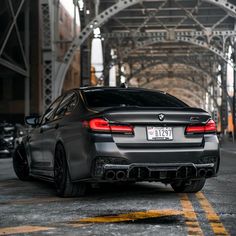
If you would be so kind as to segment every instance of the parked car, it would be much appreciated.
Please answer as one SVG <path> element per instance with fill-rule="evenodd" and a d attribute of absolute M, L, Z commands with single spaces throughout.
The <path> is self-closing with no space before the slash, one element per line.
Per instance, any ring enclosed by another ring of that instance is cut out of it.
<path fill-rule="evenodd" d="M 0 124 L 0 155 L 3 156 L 11 156 L 12 153 L 14 149 L 14 141 L 16 132 L 16 128 L 13 124 L 5 122 L 1 123 Z"/>
<path fill-rule="evenodd" d="M 86 183 L 154 181 L 170 184 L 176 192 L 196 192 L 202 189 L 207 178 L 216 176 L 219 168 L 220 156 L 215 124 L 208 113 L 202 109 L 190 107 L 176 98 L 164 92 L 137 88 L 119 88 L 98 87 L 76 89 L 69 91 L 55 100 L 42 117 L 34 116 L 26 117 L 26 123 L 34 128 L 29 133 L 23 140 L 16 150 L 13 159 L 14 169 L 20 180 L 27 180 L 33 176 L 55 183 L 56 191 L 59 196 L 76 196 L 85 194 Z"/>
<path fill-rule="evenodd" d="M 16 135 L 14 141 L 14 145 L 15 149 L 18 145 L 20 145 L 22 141 L 24 136 L 27 135 L 28 131 L 28 129 L 20 124 L 16 124 L 15 127 L 16 125 Z"/>
<path fill-rule="evenodd" d="M 25 134 L 25 129 L 22 125 L 18 124 L 14 124 L 6 122 L 2 122 L 1 124 L 0 122 L 0 156 L 11 156 L 13 152 L 17 145 L 18 145 L 21 143 L 23 135 Z"/>

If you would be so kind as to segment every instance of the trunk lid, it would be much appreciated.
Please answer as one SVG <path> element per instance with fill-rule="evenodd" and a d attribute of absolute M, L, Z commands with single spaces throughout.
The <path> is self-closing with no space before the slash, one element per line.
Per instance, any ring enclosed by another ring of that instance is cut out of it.
<path fill-rule="evenodd" d="M 195 147 L 199 147 L 203 145 L 203 134 L 191 135 L 186 135 L 185 130 L 186 126 L 192 124 L 206 124 L 210 117 L 208 113 L 202 109 L 185 107 L 186 108 L 167 108 L 163 109 L 159 108 L 152 108 L 130 107 L 118 107 L 116 108 L 101 110 L 96 114 L 112 122 L 116 123 L 129 124 L 134 127 L 134 135 L 112 134 L 114 141 L 118 147 L 123 148 L 172 148 Z M 172 133 L 172 140 L 149 140 L 150 136 L 148 129 L 153 129 L 155 127 L 171 129 Z M 159 116 L 163 117 L 163 121 Z"/>
<path fill-rule="evenodd" d="M 201 109 L 195 108 L 174 108 L 166 109 L 150 108 L 128 107 L 123 108 L 119 108 L 107 109 L 100 112 L 100 114 L 106 118 L 110 121 L 125 123 L 133 124 L 137 125 L 139 124 L 154 125 L 166 125 L 168 124 L 175 125 L 200 124 L 205 124 L 209 120 L 210 116 L 207 112 Z M 164 117 L 163 121 L 160 120 L 158 116 L 162 114 Z"/>

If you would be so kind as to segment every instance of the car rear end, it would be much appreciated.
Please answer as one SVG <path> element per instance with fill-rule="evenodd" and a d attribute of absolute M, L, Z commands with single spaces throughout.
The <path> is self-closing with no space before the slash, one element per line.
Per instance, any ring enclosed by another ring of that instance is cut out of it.
<path fill-rule="evenodd" d="M 83 96 L 88 107 L 96 112 L 84 121 L 84 126 L 88 131 L 92 137 L 94 149 L 92 165 L 92 176 L 95 181 L 158 181 L 166 183 L 170 183 L 176 180 L 189 180 L 213 177 L 217 174 L 219 163 L 219 150 L 218 141 L 215 133 L 216 129 L 215 124 L 208 113 L 201 109 L 191 108 L 170 95 L 159 92 L 150 91 L 138 89 L 108 89 L 83 90 Z"/>

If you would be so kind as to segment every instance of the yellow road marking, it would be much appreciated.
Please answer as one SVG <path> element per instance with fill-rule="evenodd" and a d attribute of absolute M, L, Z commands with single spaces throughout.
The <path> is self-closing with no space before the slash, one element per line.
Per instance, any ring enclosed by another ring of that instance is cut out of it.
<path fill-rule="evenodd" d="M 166 209 L 162 210 L 151 210 L 143 212 L 134 212 L 123 214 L 111 216 L 94 217 L 88 218 L 84 218 L 77 221 L 74 221 L 70 223 L 72 224 L 91 223 L 111 223 L 129 221 L 133 221 L 141 219 L 154 218 L 158 217 L 171 216 L 182 215 L 183 213 L 182 211 L 178 211 L 169 209 Z"/>
<path fill-rule="evenodd" d="M 45 227 L 37 226 L 26 226 L 28 225 L 24 226 L 12 227 L 0 228 L 0 235 L 7 235 L 23 233 L 29 233 L 43 231 L 53 230 L 54 228 Z"/>
<path fill-rule="evenodd" d="M 220 221 L 220 219 L 219 217 L 214 210 L 212 206 L 206 198 L 203 193 L 199 192 L 197 194 L 196 192 L 196 197 L 197 197 L 201 206 L 205 212 L 206 216 L 210 223 L 210 225 L 213 231 L 216 235 L 230 235 L 227 231 L 224 226 Z"/>
<path fill-rule="evenodd" d="M 180 194 L 181 199 L 181 203 L 183 210 L 186 222 L 187 229 L 188 233 L 189 236 L 192 235 L 202 236 L 204 235 L 197 219 L 197 216 L 192 205 L 192 204 L 189 199 L 187 195 L 188 194 Z"/>

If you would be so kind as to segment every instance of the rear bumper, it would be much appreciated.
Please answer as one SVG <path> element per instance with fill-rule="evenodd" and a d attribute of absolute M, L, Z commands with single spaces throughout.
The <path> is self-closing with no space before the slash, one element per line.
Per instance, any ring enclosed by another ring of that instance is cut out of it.
<path fill-rule="evenodd" d="M 122 146 L 121 148 L 120 144 L 115 143 L 113 139 L 109 141 L 101 138 L 101 135 L 96 135 L 96 142 L 94 142 L 94 150 L 93 157 L 117 157 L 123 158 L 127 160 L 129 164 L 134 163 L 174 163 L 178 162 L 183 163 L 194 163 L 198 164 L 199 160 L 204 157 L 214 156 L 217 157 L 219 156 L 219 143 L 216 135 L 205 135 L 202 144 L 192 146 L 188 143 L 181 146 L 173 145 L 167 141 L 165 143 L 164 141 L 157 144 L 152 143 L 148 143 L 144 146 L 140 144 L 134 147 Z M 130 140 L 130 145 L 132 144 L 132 140 Z M 165 144 L 166 146 L 161 146 Z M 127 143 L 128 146 L 128 140 Z"/>
<path fill-rule="evenodd" d="M 218 171 L 219 161 L 220 157 L 218 140 L 215 135 L 209 135 L 205 136 L 202 146 L 196 147 L 158 147 L 158 145 L 151 147 L 142 147 L 142 146 L 134 148 L 128 147 L 119 147 L 109 135 L 101 134 L 95 134 L 92 140 L 93 142 L 86 152 L 86 156 L 78 161 L 77 158 L 70 160 L 70 171 L 72 181 L 89 180 L 97 182 L 98 181 L 151 181 L 170 182 L 174 179 L 193 179 L 206 177 L 206 178 L 215 176 Z M 83 167 L 81 171 L 81 166 Z"/>
<path fill-rule="evenodd" d="M 165 163 L 161 164 L 143 163 L 134 163 L 129 165 L 105 164 L 103 167 L 103 169 L 99 180 L 111 182 L 120 181 L 157 181 L 164 182 L 168 183 L 174 180 L 182 180 L 193 179 L 208 178 L 212 177 L 216 175 L 215 167 L 214 163 L 203 164 L 183 163 Z"/>

